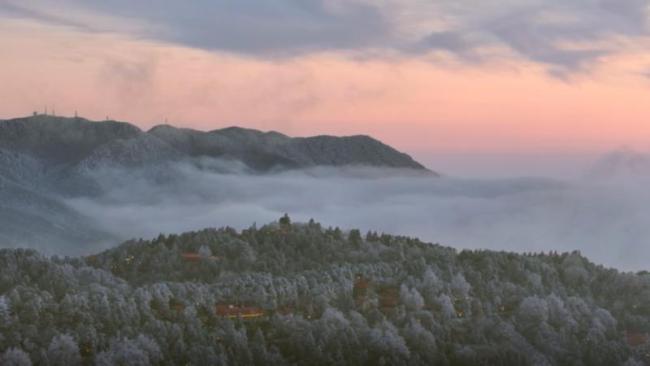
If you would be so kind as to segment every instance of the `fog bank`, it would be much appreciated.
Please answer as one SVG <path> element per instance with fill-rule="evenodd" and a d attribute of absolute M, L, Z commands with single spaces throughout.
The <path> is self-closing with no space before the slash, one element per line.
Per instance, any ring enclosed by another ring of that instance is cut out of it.
<path fill-rule="evenodd" d="M 256 175 L 208 171 L 180 163 L 165 171 L 165 179 L 155 178 L 148 172 L 124 174 L 118 171 L 102 171 L 100 181 L 106 194 L 99 198 L 76 198 L 66 202 L 80 212 L 97 220 L 110 232 L 121 238 L 151 238 L 161 233 L 176 233 L 208 227 L 230 226 L 241 229 L 254 223 L 263 224 L 273 221 L 286 212 L 296 221 L 306 221 L 312 218 L 327 225 L 406 235 L 459 248 L 503 250 L 520 252 L 561 251 L 579 250 L 594 262 L 626 270 L 636 270 L 649 268 L 646 259 L 650 253 L 647 241 L 650 236 L 650 195 L 643 185 L 630 180 L 595 181 L 579 180 L 563 181 L 535 178 L 499 179 L 466 179 L 450 177 L 436 178 L 398 171 L 363 168 L 321 168 L 268 175 Z"/>

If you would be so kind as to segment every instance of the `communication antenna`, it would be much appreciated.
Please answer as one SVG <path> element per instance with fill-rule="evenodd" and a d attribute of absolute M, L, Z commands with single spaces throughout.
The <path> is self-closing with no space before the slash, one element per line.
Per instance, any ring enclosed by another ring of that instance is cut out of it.
<path fill-rule="evenodd" d="M 74 115 L 75 118 L 78 118 L 78 115 L 77 110 L 75 110 Z"/>
<path fill-rule="evenodd" d="M 52 116 L 56 116 L 55 110 L 55 106 L 53 104 L 52 109 Z"/>
<path fill-rule="evenodd" d="M 48 115 L 48 110 L 47 105 L 45 105 L 44 110 L 44 115 Z"/>

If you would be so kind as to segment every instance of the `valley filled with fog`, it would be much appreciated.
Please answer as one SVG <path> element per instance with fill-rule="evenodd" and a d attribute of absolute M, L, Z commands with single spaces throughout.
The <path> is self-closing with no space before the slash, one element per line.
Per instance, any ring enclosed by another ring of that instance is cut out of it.
<path fill-rule="evenodd" d="M 538 178 L 486 179 L 431 176 L 418 171 L 351 167 L 321 167 L 268 174 L 246 173 L 240 166 L 217 160 L 204 161 L 200 164 L 175 164 L 158 171 L 107 169 L 92 172 L 92 179 L 100 185 L 101 195 L 65 199 L 65 203 L 79 213 L 97 222 L 100 229 L 113 235 L 115 242 L 91 243 L 81 248 L 66 248 L 64 254 L 89 254 L 131 238 L 152 238 L 161 233 L 167 234 L 227 225 L 241 230 L 255 223 L 268 223 L 287 213 L 296 221 L 318 220 L 325 225 L 338 226 L 344 230 L 356 228 L 417 237 L 423 240 L 457 248 L 502 250 L 520 252 L 579 251 L 593 262 L 625 270 L 647 269 L 646 259 L 650 252 L 647 240 L 650 235 L 650 196 L 641 177 L 618 174 L 613 179 L 598 171 L 579 179 L 563 180 Z M 52 253 L 52 248 L 40 247 L 43 251 Z"/>
<path fill-rule="evenodd" d="M 460 160 L 442 156 L 428 162 L 428 169 L 408 155 L 366 135 L 342 137 L 327 136 L 297 137 L 236 127 L 204 131 L 161 125 L 145 131 L 130 123 L 39 115 L 0 122 L 0 247 L 30 247 L 49 255 L 88 255 L 110 248 L 132 238 L 150 239 L 159 235 L 226 226 L 242 229 L 256 223 L 268 223 L 287 213 L 298 223 L 314 219 L 328 226 L 409 236 L 459 249 L 487 249 L 519 252 L 580 251 L 594 262 L 622 270 L 647 269 L 650 206 L 650 195 L 645 187 L 650 180 L 650 159 L 646 154 L 624 149 L 587 160 L 561 158 L 557 156 L 515 157 L 490 162 L 488 157 Z M 552 174 L 551 165 L 564 174 Z"/>

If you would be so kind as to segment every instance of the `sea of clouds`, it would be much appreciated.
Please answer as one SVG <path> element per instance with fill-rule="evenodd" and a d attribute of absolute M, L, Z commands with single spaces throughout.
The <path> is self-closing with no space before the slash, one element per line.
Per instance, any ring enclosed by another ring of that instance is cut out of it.
<path fill-rule="evenodd" d="M 594 262 L 624 270 L 649 269 L 650 247 L 650 194 L 644 180 L 587 175 L 582 179 L 563 180 L 539 178 L 486 179 L 429 176 L 411 171 L 354 167 L 340 168 L 320 168 L 263 175 L 245 173 L 241 166 L 228 166 L 223 161 L 207 165 L 178 164 L 158 172 L 108 170 L 96 173 L 105 193 L 99 197 L 74 198 L 66 201 L 72 208 L 100 223 L 103 229 L 121 239 L 154 237 L 161 233 L 177 233 L 209 227 L 229 226 L 241 229 L 256 223 L 260 225 L 272 222 L 287 212 L 294 221 L 306 221 L 312 218 L 325 225 L 406 235 L 457 248 L 504 250 L 517 252 L 580 251 Z"/>

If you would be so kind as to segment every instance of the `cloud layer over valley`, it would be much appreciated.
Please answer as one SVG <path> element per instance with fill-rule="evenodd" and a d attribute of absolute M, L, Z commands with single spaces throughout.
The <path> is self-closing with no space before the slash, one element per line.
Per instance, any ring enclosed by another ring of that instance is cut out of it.
<path fill-rule="evenodd" d="M 470 179 L 451 174 L 442 177 L 423 166 L 404 153 L 368 136 L 290 138 L 282 134 L 233 127 L 205 132 L 164 125 L 145 131 L 127 123 L 111 121 L 94 122 L 79 118 L 37 116 L 0 122 L 0 247 L 34 247 L 47 254 L 77 255 L 94 253 L 127 240 L 228 225 L 241 229 L 255 223 L 263 225 L 288 212 L 295 221 L 315 220 L 327 225 L 405 235 L 458 248 L 487 249 L 526 252 L 579 250 L 595 262 L 623 269 L 647 269 L 650 199 L 646 188 L 650 177 L 650 157 L 627 149 L 606 155 L 590 169 L 575 169 L 589 172 L 581 178 L 489 178 L 479 172 Z"/>
<path fill-rule="evenodd" d="M 641 183 L 636 184 L 632 179 L 563 182 L 539 178 L 493 179 L 489 180 L 427 177 L 419 173 L 371 168 L 316 168 L 266 175 L 237 173 L 238 166 L 223 174 L 226 163 L 215 161 L 221 172 L 199 168 L 189 164 L 178 164 L 154 174 L 150 170 L 126 173 L 109 169 L 93 173 L 105 193 L 98 198 L 73 198 L 66 202 L 77 211 L 101 223 L 101 228 L 122 239 L 135 237 L 150 238 L 160 233 L 178 233 L 190 230 L 227 225 L 243 229 L 253 223 L 264 224 L 274 220 L 287 211 L 295 221 L 306 221 L 312 218 L 327 225 L 407 235 L 459 248 L 486 249 L 526 252 L 579 250 L 594 262 L 626 270 L 647 269 L 646 259 L 650 251 L 647 240 L 650 235 L 650 195 Z M 83 248 L 86 253 L 98 248 Z"/>

